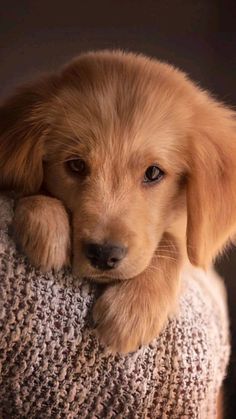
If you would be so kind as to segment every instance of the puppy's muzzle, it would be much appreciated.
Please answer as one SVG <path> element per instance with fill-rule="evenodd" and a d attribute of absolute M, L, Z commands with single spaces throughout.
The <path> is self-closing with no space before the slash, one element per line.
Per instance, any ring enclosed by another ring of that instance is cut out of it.
<path fill-rule="evenodd" d="M 93 243 L 88 243 L 84 245 L 84 251 L 85 255 L 93 267 L 100 270 L 109 270 L 117 268 L 118 266 L 124 258 L 127 252 L 127 248 L 123 246 L 112 243 L 101 244 Z"/>

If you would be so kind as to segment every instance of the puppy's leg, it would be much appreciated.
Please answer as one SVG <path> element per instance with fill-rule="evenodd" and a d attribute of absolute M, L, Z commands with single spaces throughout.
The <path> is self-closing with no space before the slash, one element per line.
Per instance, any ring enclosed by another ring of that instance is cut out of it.
<path fill-rule="evenodd" d="M 140 345 L 147 344 L 157 337 L 165 325 L 169 316 L 174 310 L 179 288 L 179 284 L 180 270 L 182 262 L 178 248 L 173 237 L 168 234 L 163 239 L 159 246 L 150 266 L 144 272 L 132 279 L 117 283 L 108 287 L 102 295 L 97 301 L 94 308 L 94 319 L 97 324 L 97 330 L 98 336 L 105 345 L 114 352 L 119 352 L 124 353 L 136 350 Z"/>
<path fill-rule="evenodd" d="M 49 270 L 53 268 L 58 270 L 64 266 L 69 264 L 71 243 L 70 234 L 70 228 L 68 215 L 62 203 L 57 199 L 41 195 L 37 195 L 20 199 L 16 205 L 13 223 L 13 229 L 16 240 L 33 265 L 45 271 Z"/>

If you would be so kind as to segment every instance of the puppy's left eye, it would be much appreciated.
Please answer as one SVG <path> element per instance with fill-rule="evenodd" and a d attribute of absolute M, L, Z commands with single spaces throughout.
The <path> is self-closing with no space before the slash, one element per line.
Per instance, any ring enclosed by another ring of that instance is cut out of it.
<path fill-rule="evenodd" d="M 164 173 L 158 166 L 154 165 L 153 166 L 149 166 L 146 171 L 144 175 L 143 182 L 143 183 L 147 184 L 148 183 L 156 183 L 162 179 L 164 175 Z"/>
<path fill-rule="evenodd" d="M 88 169 L 86 164 L 85 161 L 79 158 L 75 158 L 77 159 L 71 159 L 66 161 L 66 166 L 67 168 L 72 174 L 82 176 L 86 176 Z"/>

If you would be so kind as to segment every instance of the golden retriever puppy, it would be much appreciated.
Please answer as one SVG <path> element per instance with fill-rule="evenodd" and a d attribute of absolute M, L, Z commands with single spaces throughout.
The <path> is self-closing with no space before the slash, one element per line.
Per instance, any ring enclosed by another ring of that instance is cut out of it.
<path fill-rule="evenodd" d="M 44 269 L 59 268 L 68 263 L 71 257 L 74 274 L 82 278 L 88 278 L 108 284 L 93 308 L 99 339 L 113 351 L 129 352 L 149 342 L 159 334 L 174 309 L 177 300 L 182 268 L 189 260 L 192 264 L 206 268 L 227 243 L 236 230 L 236 138 L 234 112 L 216 101 L 207 93 L 201 90 L 182 73 L 171 66 L 143 56 L 119 51 L 100 51 L 81 55 L 57 73 L 49 75 L 20 90 L 0 107 L 0 187 L 18 190 L 23 197 L 16 208 L 15 223 L 16 237 L 33 263 Z"/>

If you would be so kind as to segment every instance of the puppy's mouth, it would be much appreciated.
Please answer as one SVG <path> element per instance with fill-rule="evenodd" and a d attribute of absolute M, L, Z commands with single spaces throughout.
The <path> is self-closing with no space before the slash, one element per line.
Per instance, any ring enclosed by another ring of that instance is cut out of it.
<path fill-rule="evenodd" d="M 109 273 L 105 271 L 95 271 L 87 269 L 86 270 L 86 271 L 81 272 L 76 269 L 73 269 L 73 275 L 81 279 L 82 280 L 86 280 L 99 283 L 107 283 L 125 280 L 130 279 L 133 277 L 131 276 L 127 276 L 118 272 L 111 272 Z M 135 276 L 137 275 L 132 275 Z"/>
<path fill-rule="evenodd" d="M 75 265 L 73 268 L 73 275 L 81 280 L 88 280 L 93 282 L 102 283 L 109 283 L 118 281 L 122 281 L 129 280 L 137 276 L 147 269 L 148 265 L 137 267 L 136 265 L 136 269 L 131 269 L 128 265 L 127 269 L 114 269 L 108 271 L 106 270 L 98 270 L 91 268 L 87 266 L 82 267 L 80 264 L 79 268 Z"/>
<path fill-rule="evenodd" d="M 113 278 L 113 277 L 106 276 L 104 272 L 104 276 L 103 274 L 99 275 L 91 275 L 83 277 L 84 280 L 87 280 L 92 282 L 101 283 L 101 284 L 104 283 L 104 284 L 107 283 L 119 281 L 122 279 L 117 277 L 117 276 Z"/>

